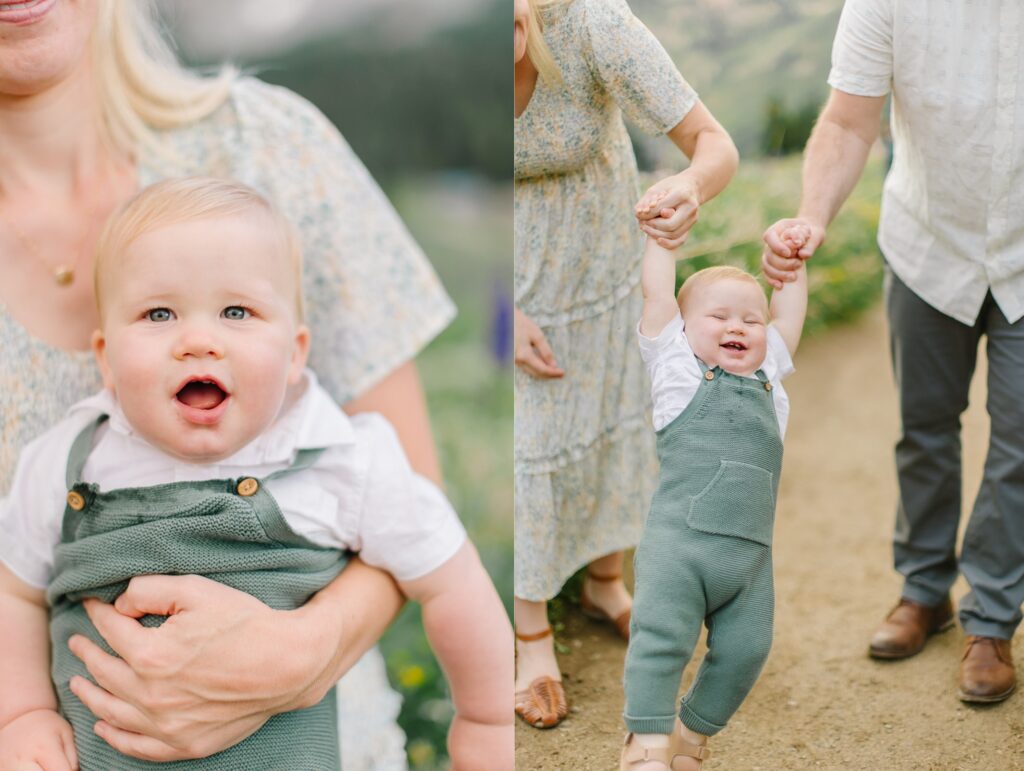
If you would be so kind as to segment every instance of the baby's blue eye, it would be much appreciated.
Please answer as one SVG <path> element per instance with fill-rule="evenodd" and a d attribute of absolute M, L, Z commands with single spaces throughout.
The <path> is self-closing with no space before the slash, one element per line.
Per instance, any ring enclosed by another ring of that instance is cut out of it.
<path fill-rule="evenodd" d="M 149 310 L 146 314 L 146 318 L 151 321 L 156 322 L 165 322 L 171 320 L 173 317 L 173 312 L 166 308 L 157 308 Z"/>
<path fill-rule="evenodd" d="M 245 308 L 240 306 L 228 306 L 222 313 L 223 317 L 230 320 L 243 320 L 247 318 L 252 314 Z"/>

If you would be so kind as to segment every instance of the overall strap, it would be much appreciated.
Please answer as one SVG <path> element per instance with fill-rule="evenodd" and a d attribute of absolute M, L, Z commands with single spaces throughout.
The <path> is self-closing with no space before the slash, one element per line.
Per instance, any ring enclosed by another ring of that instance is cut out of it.
<path fill-rule="evenodd" d="M 109 417 L 105 414 L 100 414 L 96 419 L 92 421 L 83 428 L 74 441 L 70 449 L 66 469 L 66 485 L 69 490 L 77 483 L 81 481 L 81 474 L 92 447 L 95 434 L 98 429 Z"/>
<path fill-rule="evenodd" d="M 769 380 L 763 370 L 759 368 L 755 373 L 755 377 L 763 383 L 761 384 L 768 384 Z"/>

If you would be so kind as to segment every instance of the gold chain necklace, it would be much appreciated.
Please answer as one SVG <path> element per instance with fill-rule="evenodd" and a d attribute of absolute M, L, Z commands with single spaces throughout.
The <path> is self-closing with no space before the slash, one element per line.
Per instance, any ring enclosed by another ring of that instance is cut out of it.
<path fill-rule="evenodd" d="M 0 208 L 0 218 L 14 233 L 23 246 L 35 259 L 39 263 L 52 272 L 54 281 L 58 286 L 67 287 L 71 285 L 75 278 L 75 272 L 89 234 L 92 230 L 91 225 L 87 225 L 82 236 L 73 253 L 73 261 L 69 264 L 63 263 L 54 268 L 50 268 L 48 260 L 44 258 L 36 242 L 31 239 Z M 89 213 L 89 222 L 91 223 L 94 212 Z"/>

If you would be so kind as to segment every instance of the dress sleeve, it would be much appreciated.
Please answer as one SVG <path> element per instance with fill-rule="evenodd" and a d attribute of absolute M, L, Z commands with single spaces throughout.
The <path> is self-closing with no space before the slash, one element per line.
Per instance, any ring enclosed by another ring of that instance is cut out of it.
<path fill-rule="evenodd" d="M 832 49 L 832 64 L 828 80 L 831 87 L 852 95 L 870 97 L 884 96 L 890 92 L 893 73 L 893 0 L 846 0 L 841 15 Z"/>
<path fill-rule="evenodd" d="M 436 273 L 377 184 L 336 129 L 314 106 L 289 90 L 245 78 L 237 83 L 231 98 L 238 120 L 237 143 L 231 150 L 236 177 L 250 183 L 274 199 L 295 226 L 303 246 L 306 319 L 312 333 L 310 365 L 332 397 L 342 404 L 359 394 L 411 359 L 451 321 L 456 312 Z"/>
<path fill-rule="evenodd" d="M 661 44 L 645 25 L 633 15 L 624 0 L 577 0 L 585 3 L 583 52 L 595 77 L 621 108 L 629 120 L 651 134 L 665 133 L 679 123 L 698 101 L 698 95 L 685 80 Z"/>
<path fill-rule="evenodd" d="M 360 556 L 366 563 L 385 570 L 401 582 L 422 577 L 438 568 L 451 558 L 466 540 L 466 533 L 453 508 L 439 488 L 427 479 L 415 473 L 409 465 L 394 429 L 381 415 L 361 414 L 353 420 L 371 458 L 356 539 Z"/>

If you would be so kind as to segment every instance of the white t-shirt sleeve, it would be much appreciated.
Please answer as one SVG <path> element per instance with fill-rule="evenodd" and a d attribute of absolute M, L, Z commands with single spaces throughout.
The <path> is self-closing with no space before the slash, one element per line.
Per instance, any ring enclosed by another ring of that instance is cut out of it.
<path fill-rule="evenodd" d="M 653 405 L 653 422 L 655 431 L 665 427 L 687 407 L 697 392 L 702 376 L 699 365 L 684 333 L 684 325 L 681 315 L 677 314 L 661 331 L 656 337 L 651 338 L 642 334 L 638 323 L 637 334 L 640 351 L 651 381 Z"/>
<path fill-rule="evenodd" d="M 450 559 L 466 540 L 466 532 L 454 510 L 441 490 L 411 468 L 393 428 L 381 415 L 361 414 L 353 421 L 370 457 L 359 521 L 352 545 L 365 563 L 384 569 L 400 581 L 414 580 L 432 572 Z"/>
<path fill-rule="evenodd" d="M 35 588 L 45 588 L 52 578 L 55 548 L 60 542 L 66 492 L 65 475 L 70 447 L 84 426 L 97 416 L 93 413 L 80 410 L 25 446 L 18 461 L 9 495 L 0 502 L 0 560 L 21 580 Z"/>
<path fill-rule="evenodd" d="M 795 368 L 792 359 L 785 341 L 774 325 L 769 324 L 766 336 L 766 345 L 767 349 L 765 367 L 765 375 L 772 381 L 779 382 L 795 372 Z"/>
<path fill-rule="evenodd" d="M 891 89 L 893 70 L 893 10 L 894 0 L 846 0 L 841 15 L 833 45 L 831 70 L 828 79 L 829 86 L 852 95 L 870 97 L 885 96 Z"/>

